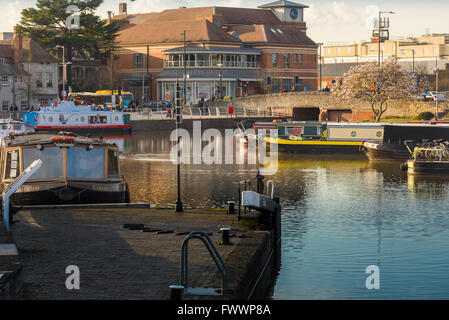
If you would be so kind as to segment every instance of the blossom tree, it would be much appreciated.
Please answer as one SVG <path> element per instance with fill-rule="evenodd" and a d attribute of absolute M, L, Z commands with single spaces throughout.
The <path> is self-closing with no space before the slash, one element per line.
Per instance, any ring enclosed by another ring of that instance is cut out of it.
<path fill-rule="evenodd" d="M 388 108 L 388 102 L 392 99 L 404 99 L 411 98 L 412 94 L 419 89 L 413 76 L 400 66 L 395 58 L 390 58 L 379 67 L 376 62 L 366 62 L 353 67 L 341 77 L 337 79 L 336 84 L 332 91 L 337 99 L 343 101 L 349 101 L 355 99 L 359 99 L 369 103 L 375 116 L 375 121 L 379 121 Z"/>

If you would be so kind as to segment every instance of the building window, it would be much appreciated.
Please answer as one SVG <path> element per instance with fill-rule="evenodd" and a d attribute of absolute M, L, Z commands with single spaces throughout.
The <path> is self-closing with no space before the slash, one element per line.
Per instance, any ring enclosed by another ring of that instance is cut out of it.
<path fill-rule="evenodd" d="M 36 86 L 38 87 L 42 87 L 42 73 L 40 72 L 38 73 L 36 73 Z"/>
<path fill-rule="evenodd" d="M 348 54 L 349 53 L 351 53 L 351 48 L 349 46 L 347 49 Z"/>
<path fill-rule="evenodd" d="M 331 49 L 329 48 L 328 47 L 327 52 L 330 56 L 331 52 Z"/>
<path fill-rule="evenodd" d="M 5 59 L 4 58 L 0 58 L 0 64 L 4 64 L 5 63 Z"/>
<path fill-rule="evenodd" d="M 297 64 L 298 62 L 298 54 L 295 53 L 294 56 L 294 63 Z"/>
<path fill-rule="evenodd" d="M 290 67 L 289 56 L 291 56 L 287 53 L 288 54 L 284 54 L 284 66 L 285 68 L 289 68 Z"/>
<path fill-rule="evenodd" d="M 428 48 L 424 48 L 424 55 L 427 55 L 428 53 Z"/>
<path fill-rule="evenodd" d="M 405 55 L 405 49 L 402 49 L 401 51 L 401 55 Z"/>
<path fill-rule="evenodd" d="M 9 107 L 9 101 L 2 101 L 2 110 L 4 111 L 8 111 Z"/>
<path fill-rule="evenodd" d="M 285 78 L 287 79 L 282 79 L 283 85 L 283 92 L 290 92 L 291 90 L 291 79 L 289 78 Z"/>
<path fill-rule="evenodd" d="M 298 77 L 300 76 L 295 76 L 295 81 L 294 79 L 295 83 L 294 84 L 295 88 L 295 92 L 299 92 L 303 90 L 303 80 Z"/>
<path fill-rule="evenodd" d="M 301 54 L 299 56 L 299 61 L 302 65 L 304 57 L 304 56 L 305 55 Z"/>
<path fill-rule="evenodd" d="M 437 50 L 438 52 L 437 48 L 433 48 L 433 54 L 436 55 L 437 55 Z"/>
<path fill-rule="evenodd" d="M 23 79 L 21 75 L 17 75 L 14 77 L 14 81 L 17 83 L 19 83 L 23 82 Z"/>
<path fill-rule="evenodd" d="M 370 49 L 371 52 L 375 51 L 374 50 L 374 46 L 371 46 Z"/>
<path fill-rule="evenodd" d="M 337 48 L 337 53 L 340 54 L 341 50 L 341 48 Z"/>
<path fill-rule="evenodd" d="M 38 99 L 38 103 L 41 105 L 48 105 L 49 101 L 48 98 L 44 97 L 42 97 Z"/>
<path fill-rule="evenodd" d="M 273 53 L 272 56 L 272 65 L 273 67 L 277 67 L 278 61 L 278 55 L 277 53 Z"/>
<path fill-rule="evenodd" d="M 2 75 L 1 80 L 1 84 L 4 86 L 9 86 L 9 77 L 6 75 Z"/>
<path fill-rule="evenodd" d="M 134 69 L 142 69 L 144 68 L 143 63 L 143 54 L 139 54 L 134 54 Z"/>
<path fill-rule="evenodd" d="M 272 81 L 272 88 L 271 92 L 274 93 L 279 93 L 279 81 L 280 79 L 273 78 Z"/>
<path fill-rule="evenodd" d="M 21 103 L 21 110 L 24 110 L 28 108 L 28 104 L 26 100 L 22 100 Z"/>
<path fill-rule="evenodd" d="M 53 73 L 47 73 L 46 86 L 49 87 L 53 87 Z"/>

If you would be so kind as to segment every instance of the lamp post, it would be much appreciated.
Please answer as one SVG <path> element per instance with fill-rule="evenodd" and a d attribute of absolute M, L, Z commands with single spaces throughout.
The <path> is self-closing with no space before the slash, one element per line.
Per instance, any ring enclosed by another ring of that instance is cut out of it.
<path fill-rule="evenodd" d="M 435 120 L 438 120 L 438 77 L 439 73 L 438 64 L 438 55 L 436 58 L 435 72 L 436 78 L 436 84 L 435 91 L 436 89 L 435 96 L 436 112 L 435 116 Z"/>
<path fill-rule="evenodd" d="M 175 210 L 175 212 L 183 212 L 183 206 L 181 198 L 181 174 L 180 170 L 181 154 L 180 150 L 181 138 L 179 134 L 179 129 L 182 119 L 181 120 L 182 115 L 181 110 L 181 102 L 179 82 L 177 79 L 175 84 L 176 88 L 175 98 L 176 108 L 176 134 L 178 138 L 177 143 L 177 196 L 177 200 Z"/>
<path fill-rule="evenodd" d="M 65 62 L 65 47 L 63 46 L 57 45 L 56 47 L 57 49 L 61 49 L 62 47 L 62 68 L 63 77 L 62 86 L 62 95 L 65 96 L 65 83 L 66 79 Z"/>
<path fill-rule="evenodd" d="M 317 44 L 319 47 L 319 89 L 321 92 L 322 88 L 322 60 L 321 62 L 322 56 L 322 47 L 323 43 L 317 43 Z"/>
<path fill-rule="evenodd" d="M 185 29 L 181 35 L 183 36 L 184 60 L 184 74 L 183 89 L 183 93 L 184 103 L 185 105 L 187 101 L 186 92 L 186 85 L 187 75 L 187 71 L 186 66 L 187 68 L 186 53 L 186 32 L 190 32 L 192 30 L 188 30 L 188 28 L 186 31 Z"/>
<path fill-rule="evenodd" d="M 222 80 L 223 74 L 222 69 L 223 65 L 224 64 L 220 63 L 216 65 L 220 68 L 219 71 L 219 100 L 223 99 L 222 98 Z"/>

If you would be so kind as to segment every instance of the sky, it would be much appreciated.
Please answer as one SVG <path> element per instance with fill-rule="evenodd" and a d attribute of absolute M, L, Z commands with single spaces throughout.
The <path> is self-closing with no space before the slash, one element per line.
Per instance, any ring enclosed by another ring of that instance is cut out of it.
<path fill-rule="evenodd" d="M 291 0 L 309 6 L 305 11 L 305 18 L 308 28 L 308 36 L 316 42 L 322 42 L 326 44 L 347 43 L 355 43 L 369 39 L 372 31 L 372 20 L 379 11 L 392 11 L 396 13 L 390 16 L 390 34 L 392 38 L 401 37 L 418 36 L 428 33 L 449 33 L 449 22 L 447 16 L 449 9 L 449 1 L 443 0 L 420 1 L 416 0 L 374 0 L 370 1 L 362 0 Z M 222 6 L 255 8 L 259 5 L 275 1 L 272 0 L 156 0 L 105 0 L 96 13 L 106 19 L 108 10 L 118 13 L 118 3 L 123 2 L 128 2 L 128 13 L 158 12 L 163 10 L 177 8 L 181 6 L 191 7 L 212 6 Z M 0 0 L 0 5 L 3 14 L 0 23 L 0 32 L 12 31 L 15 24 L 19 22 L 21 9 L 35 6 L 37 0 Z"/>

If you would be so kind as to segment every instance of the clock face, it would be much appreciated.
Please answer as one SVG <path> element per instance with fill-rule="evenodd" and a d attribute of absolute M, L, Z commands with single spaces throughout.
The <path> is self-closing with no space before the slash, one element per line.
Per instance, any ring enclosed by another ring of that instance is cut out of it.
<path fill-rule="evenodd" d="M 290 16 L 292 20 L 296 20 L 298 16 L 298 12 L 297 9 L 293 8 L 290 11 Z"/>

